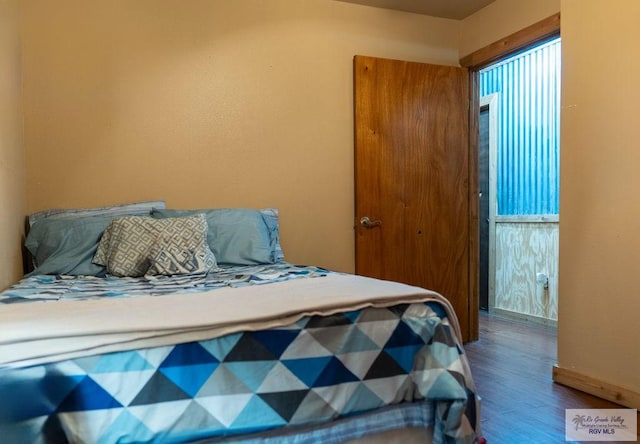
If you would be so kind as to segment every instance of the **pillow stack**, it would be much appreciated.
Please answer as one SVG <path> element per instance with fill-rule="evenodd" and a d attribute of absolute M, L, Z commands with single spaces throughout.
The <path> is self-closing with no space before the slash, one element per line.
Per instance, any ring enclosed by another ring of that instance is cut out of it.
<path fill-rule="evenodd" d="M 240 266 L 277 263 L 285 260 L 279 240 L 278 210 L 273 208 L 259 210 L 238 208 L 224 208 L 193 210 L 166 210 L 164 200 L 89 209 L 47 210 L 29 215 L 30 230 L 24 244 L 32 256 L 35 270 L 28 275 L 80 275 L 103 276 L 107 274 L 118 276 L 171 275 L 205 273 L 217 269 L 218 265 Z"/>

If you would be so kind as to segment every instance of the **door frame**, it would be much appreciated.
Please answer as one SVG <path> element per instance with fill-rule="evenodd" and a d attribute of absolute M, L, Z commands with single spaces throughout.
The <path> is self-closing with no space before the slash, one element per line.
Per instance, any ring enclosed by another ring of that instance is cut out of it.
<path fill-rule="evenodd" d="M 496 262 L 496 228 L 497 206 L 497 147 L 498 133 L 499 111 L 499 93 L 493 93 L 480 98 L 479 109 L 487 107 L 489 115 L 489 154 L 489 175 L 489 215 L 488 264 L 488 311 L 491 313 L 495 305 Z"/>
<path fill-rule="evenodd" d="M 469 69 L 469 90 L 470 94 L 469 105 L 469 168 L 468 175 L 470 183 L 469 190 L 470 214 L 469 240 L 470 256 L 469 282 L 470 290 L 469 310 L 478 314 L 479 308 L 479 256 L 478 181 L 478 150 L 479 128 L 479 71 L 485 67 L 498 61 L 523 51 L 530 47 L 558 37 L 561 33 L 561 17 L 559 12 L 463 57 L 459 61 L 461 66 Z M 470 322 L 471 341 L 478 339 L 479 325 L 479 316 L 469 316 Z"/>

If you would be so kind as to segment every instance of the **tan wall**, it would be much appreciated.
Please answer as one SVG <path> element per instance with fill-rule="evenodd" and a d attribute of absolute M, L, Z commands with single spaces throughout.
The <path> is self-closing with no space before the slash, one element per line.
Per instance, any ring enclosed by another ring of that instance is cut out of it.
<path fill-rule="evenodd" d="M 459 22 L 327 0 L 188 0 L 26 0 L 24 37 L 25 133 L 28 171 L 27 199 L 29 212 L 51 207 L 91 206 L 149 199 L 166 199 L 169 207 L 278 207 L 281 212 L 282 243 L 288 261 L 312 264 L 353 272 L 353 151 L 352 58 L 356 54 L 457 65 L 457 42 Z"/>
<path fill-rule="evenodd" d="M 640 101 L 640 91 L 637 86 L 640 75 L 640 62 L 638 58 L 640 3 L 636 0 L 619 0 L 612 2 L 593 0 L 562 0 L 562 33 L 563 43 L 561 164 L 559 314 L 559 365 L 594 378 L 640 392 L 640 354 L 637 347 L 640 334 L 640 302 L 638 282 L 638 272 L 640 261 L 640 200 L 637 193 L 640 188 L 640 139 L 637 105 Z"/>
<path fill-rule="evenodd" d="M 460 58 L 488 45 L 554 14 L 560 12 L 560 0 L 497 0 L 478 12 L 461 21 L 461 28 L 459 48 Z"/>
<path fill-rule="evenodd" d="M 22 268 L 21 241 L 23 234 L 25 207 L 25 166 L 23 146 L 21 66 L 19 0 L 0 0 L 0 210 L 0 289 L 4 288 L 21 277 Z"/>

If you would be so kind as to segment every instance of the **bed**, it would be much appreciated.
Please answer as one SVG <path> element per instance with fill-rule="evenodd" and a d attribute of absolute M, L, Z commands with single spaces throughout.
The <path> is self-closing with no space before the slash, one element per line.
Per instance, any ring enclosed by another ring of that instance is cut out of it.
<path fill-rule="evenodd" d="M 51 210 L 30 215 L 26 247 L 33 256 L 33 269 L 24 279 L 0 293 L 0 434 L 7 443 L 80 443 L 201 442 L 285 443 L 399 442 L 480 443 L 479 401 L 461 341 L 457 319 L 449 302 L 437 293 L 416 287 L 286 262 L 280 246 L 278 210 L 227 209 L 167 210 L 162 200 L 87 210 Z"/>

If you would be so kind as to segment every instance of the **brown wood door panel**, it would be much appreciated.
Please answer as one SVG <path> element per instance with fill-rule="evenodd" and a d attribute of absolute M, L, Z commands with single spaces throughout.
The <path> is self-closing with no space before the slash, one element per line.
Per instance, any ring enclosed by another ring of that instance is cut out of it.
<path fill-rule="evenodd" d="M 354 62 L 355 120 L 355 167 L 356 273 L 379 278 L 398 281 L 439 291 L 453 303 L 466 341 L 469 337 L 470 258 L 469 153 L 469 75 L 465 68 L 356 56 Z M 358 223 L 363 216 L 383 221 L 380 227 L 366 228 Z"/>

